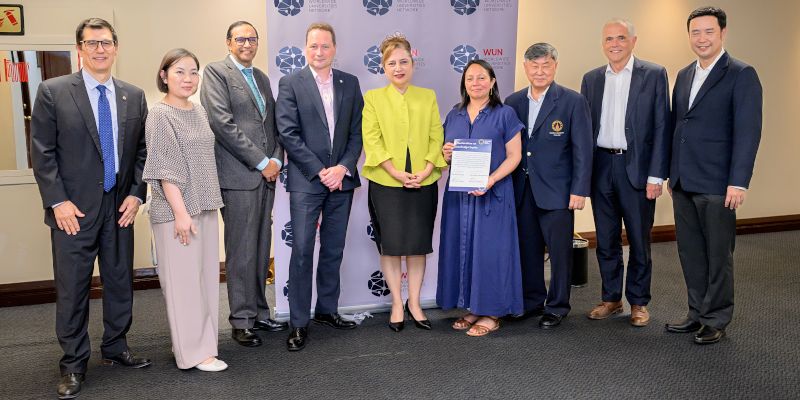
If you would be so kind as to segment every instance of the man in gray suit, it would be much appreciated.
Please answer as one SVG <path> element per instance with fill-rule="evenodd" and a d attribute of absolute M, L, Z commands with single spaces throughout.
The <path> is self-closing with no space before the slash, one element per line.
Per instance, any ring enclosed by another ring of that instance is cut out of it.
<path fill-rule="evenodd" d="M 45 223 L 50 227 L 56 294 L 56 333 L 64 353 L 60 361 L 61 379 L 57 389 L 59 398 L 75 398 L 81 390 L 91 352 L 88 333 L 89 291 L 96 258 L 103 286 L 103 335 L 101 349 L 104 364 L 141 368 L 151 364 L 150 360 L 134 356 L 127 346 L 126 335 L 132 323 L 132 305 L 133 223 L 147 188 L 141 177 L 146 157 L 144 130 L 147 108 L 143 90 L 112 77 L 111 72 L 118 49 L 117 33 L 107 21 L 97 18 L 81 21 L 76 30 L 76 49 L 83 62 L 81 72 L 46 80 L 39 87 L 32 114 L 31 129 L 31 162 L 43 203 Z"/>
<path fill-rule="evenodd" d="M 317 298 L 314 321 L 338 329 L 351 329 L 357 327 L 354 322 L 342 319 L 337 311 L 340 286 L 339 274 L 354 189 L 360 185 L 356 164 L 362 149 L 361 127 L 363 100 L 358 80 L 355 76 L 332 68 L 336 48 L 335 33 L 330 25 L 316 22 L 308 28 L 306 36 L 306 54 L 309 66 L 298 72 L 281 78 L 276 113 L 281 142 L 286 149 L 288 158 L 287 189 L 290 194 L 290 213 L 294 238 L 289 269 L 289 291 L 290 321 L 293 329 L 287 341 L 289 352 L 304 349 L 311 305 L 314 252 L 318 219 L 323 215 L 319 226 L 320 242 L 319 259 L 317 265 Z"/>
<path fill-rule="evenodd" d="M 237 20 L 228 28 L 226 40 L 230 55 L 221 61 L 210 63 L 205 68 L 200 96 L 202 104 L 207 111 L 210 125 L 216 137 L 215 151 L 220 185 L 225 206 L 221 209 L 224 225 L 227 282 L 232 338 L 241 345 L 252 347 L 261 345 L 261 340 L 253 330 L 280 331 L 287 329 L 288 325 L 271 319 L 265 295 L 265 287 L 270 256 L 272 216 L 275 182 L 283 162 L 283 150 L 277 139 L 275 123 L 275 105 L 268 77 L 260 70 L 251 66 L 259 45 L 258 35 L 251 23 Z"/>

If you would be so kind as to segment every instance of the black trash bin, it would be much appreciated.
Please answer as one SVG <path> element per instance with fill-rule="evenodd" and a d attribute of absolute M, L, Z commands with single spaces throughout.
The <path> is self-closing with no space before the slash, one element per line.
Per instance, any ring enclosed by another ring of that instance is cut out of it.
<path fill-rule="evenodd" d="M 571 279 L 571 287 L 583 287 L 587 285 L 588 281 L 588 254 L 589 240 L 579 237 L 575 237 L 573 240 L 573 261 Z"/>

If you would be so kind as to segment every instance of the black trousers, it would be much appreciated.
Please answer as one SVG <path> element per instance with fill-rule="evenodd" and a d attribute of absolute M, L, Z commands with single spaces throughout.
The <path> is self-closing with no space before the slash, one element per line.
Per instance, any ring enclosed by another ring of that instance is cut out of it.
<path fill-rule="evenodd" d="M 596 251 L 602 282 L 602 300 L 612 302 L 622 301 L 623 277 L 625 275 L 625 296 L 631 305 L 647 305 L 652 297 L 650 291 L 652 270 L 651 247 L 651 230 L 654 222 L 655 200 L 647 200 L 646 191 L 633 187 L 627 175 L 625 155 L 600 150 L 595 152 L 591 200 L 597 235 L 597 247 Z M 626 277 L 625 272 L 621 237 L 623 221 L 629 244 L 629 257 Z"/>
<path fill-rule="evenodd" d="M 572 242 L 574 223 L 574 212 L 567 209 L 548 210 L 537 207 L 530 185 L 530 181 L 526 179 L 522 201 L 517 210 L 517 218 L 522 274 L 524 308 L 526 312 L 541 308 L 547 313 L 566 316 L 571 308 L 569 303 L 571 287 L 572 254 Z M 551 274 L 549 288 L 545 285 L 544 262 L 545 245 L 550 256 Z"/>
<path fill-rule="evenodd" d="M 724 206 L 725 196 L 687 192 L 683 191 L 679 186 L 672 190 L 678 250 L 688 294 L 688 319 L 722 330 L 731 322 L 734 306 L 734 282 L 733 253 L 735 245 L 736 212 Z"/>
<path fill-rule="evenodd" d="M 133 296 L 132 285 L 133 239 L 133 227 L 120 228 L 117 222 L 121 214 L 117 211 L 116 190 L 103 194 L 100 212 L 95 222 L 88 226 L 82 226 L 77 235 L 71 236 L 58 229 L 51 229 L 54 275 L 57 296 L 56 305 L 56 333 L 64 354 L 60 361 L 60 373 L 84 373 L 91 353 L 88 333 L 89 305 L 89 295 L 95 259 L 98 259 L 100 277 L 103 287 L 103 320 L 104 330 L 101 347 L 102 356 L 114 356 L 128 349 L 126 335 L 131 325 Z"/>

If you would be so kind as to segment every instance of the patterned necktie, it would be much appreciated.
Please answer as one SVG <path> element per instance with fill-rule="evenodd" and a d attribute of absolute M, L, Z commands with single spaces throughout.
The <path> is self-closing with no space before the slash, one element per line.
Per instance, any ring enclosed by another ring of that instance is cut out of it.
<path fill-rule="evenodd" d="M 112 120 L 111 110 L 109 102 L 106 96 L 106 87 L 98 84 L 97 88 L 100 93 L 98 104 L 99 135 L 101 147 L 104 170 L 104 174 L 103 187 L 105 192 L 109 192 L 113 188 L 116 183 L 114 143 Z"/>
<path fill-rule="evenodd" d="M 260 112 L 263 117 L 265 110 L 265 104 L 263 99 L 255 84 L 253 74 L 253 70 L 248 68 L 242 70 L 246 78 L 246 80 L 256 100 L 257 105 Z"/>

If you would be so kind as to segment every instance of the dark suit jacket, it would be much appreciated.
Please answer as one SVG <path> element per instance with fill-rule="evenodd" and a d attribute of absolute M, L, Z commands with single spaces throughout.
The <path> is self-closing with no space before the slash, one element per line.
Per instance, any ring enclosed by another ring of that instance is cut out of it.
<path fill-rule="evenodd" d="M 504 103 L 514 108 L 519 119 L 527 126 L 522 133 L 522 161 L 513 174 L 515 193 L 517 204 L 521 203 L 525 180 L 530 178 L 530 184 L 537 206 L 543 209 L 554 210 L 568 208 L 570 194 L 588 197 L 590 193 L 593 151 L 590 114 L 585 98 L 578 93 L 553 82 L 547 92 L 534 126 L 530 139 L 527 134 L 529 103 L 527 87 L 509 96 Z"/>
<path fill-rule="evenodd" d="M 634 58 L 625 117 L 625 135 L 628 149 L 625 154 L 627 175 L 632 186 L 641 190 L 645 189 L 648 176 L 668 179 L 671 139 L 669 97 L 667 74 L 664 67 L 642 60 Z M 584 74 L 580 92 L 586 97 L 591 111 L 594 142 L 596 147 L 600 128 L 606 69 L 606 65 Z"/>
<path fill-rule="evenodd" d="M 216 139 L 215 152 L 219 181 L 221 189 L 246 190 L 254 190 L 264 179 L 256 168 L 265 157 L 283 160 L 283 150 L 277 139 L 277 130 L 275 124 L 275 102 L 268 77 L 259 69 L 253 68 L 254 79 L 265 103 L 265 115 L 261 116 L 253 93 L 241 72 L 228 56 L 224 60 L 208 64 L 204 70 L 203 81 L 200 92 L 201 103 L 208 113 L 209 122 Z M 274 188 L 275 182 L 267 182 L 268 186 Z"/>
<path fill-rule="evenodd" d="M 87 216 L 78 219 L 81 229 L 93 225 L 97 219 L 103 196 L 103 164 L 99 136 L 91 105 L 81 72 L 49 79 L 40 84 L 32 113 L 31 128 L 31 158 L 34 175 L 38 184 L 45 211 L 45 223 L 53 229 L 58 229 L 51 205 L 70 200 Z M 146 157 L 144 125 L 147 114 L 146 101 L 143 90 L 114 78 L 117 110 L 119 168 L 116 184 L 118 208 L 127 196 L 132 195 L 144 200 L 147 188 L 141 177 Z"/>
<path fill-rule="evenodd" d="M 322 169 L 341 164 L 349 170 L 351 176 L 345 176 L 342 183 L 342 190 L 346 191 L 361 186 L 356 165 L 362 150 L 361 124 L 362 120 L 363 99 L 358 80 L 354 75 L 333 69 L 334 101 L 334 119 L 335 123 L 333 144 L 331 141 L 322 100 L 309 66 L 298 72 L 282 77 L 279 82 L 279 93 L 276 107 L 277 123 L 281 142 L 286 150 L 288 159 L 287 191 L 294 191 L 319 194 L 328 192 L 327 188 L 320 182 L 318 174 Z"/>
<path fill-rule="evenodd" d="M 678 73 L 673 93 L 673 106 L 672 119 L 675 129 L 673 139 L 670 179 L 671 188 L 679 183 L 683 190 L 697 193 L 726 195 L 728 185 L 748 188 L 752 176 L 755 159 L 760 140 L 762 123 L 762 88 L 756 72 L 753 67 L 733 58 L 726 52 L 717 62 L 698 92 L 691 108 L 688 106 L 691 87 L 695 71 L 695 61 Z"/>

